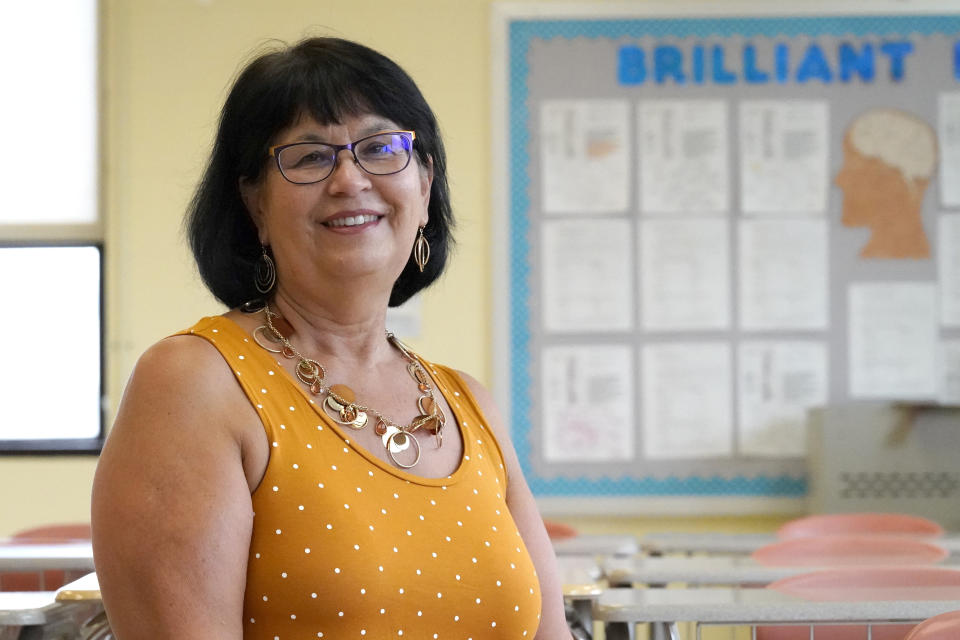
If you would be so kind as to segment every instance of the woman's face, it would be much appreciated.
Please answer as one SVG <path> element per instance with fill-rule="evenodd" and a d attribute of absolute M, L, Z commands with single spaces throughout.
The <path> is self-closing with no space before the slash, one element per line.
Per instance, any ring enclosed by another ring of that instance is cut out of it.
<path fill-rule="evenodd" d="M 322 181 L 310 184 L 294 184 L 284 179 L 272 157 L 261 179 L 255 183 L 241 181 L 243 199 L 258 229 L 260 243 L 271 248 L 276 263 L 279 286 L 313 288 L 325 278 L 338 278 L 337 282 L 375 282 L 389 289 L 408 261 L 418 228 L 426 224 L 433 167 L 420 165 L 415 152 L 408 166 L 400 172 L 389 175 L 370 175 L 358 166 L 350 150 L 341 150 L 333 173 Z M 396 123 L 376 114 L 346 117 L 340 124 L 321 125 L 308 116 L 302 116 L 292 127 L 280 132 L 273 144 L 280 145 L 306 141 L 345 144 L 379 132 L 401 129 Z"/>

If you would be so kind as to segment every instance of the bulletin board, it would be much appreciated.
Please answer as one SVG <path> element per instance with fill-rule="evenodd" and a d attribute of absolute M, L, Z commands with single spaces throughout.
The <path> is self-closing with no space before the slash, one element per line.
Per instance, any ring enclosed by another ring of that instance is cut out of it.
<path fill-rule="evenodd" d="M 495 394 L 505 413 L 528 482 L 545 511 L 611 510 L 751 512 L 777 504 L 796 511 L 807 493 L 805 413 L 811 407 L 864 400 L 914 401 L 955 404 L 960 400 L 960 12 L 944 2 L 799 3 L 785 15 L 781 3 L 497 4 L 492 21 L 495 207 Z"/>

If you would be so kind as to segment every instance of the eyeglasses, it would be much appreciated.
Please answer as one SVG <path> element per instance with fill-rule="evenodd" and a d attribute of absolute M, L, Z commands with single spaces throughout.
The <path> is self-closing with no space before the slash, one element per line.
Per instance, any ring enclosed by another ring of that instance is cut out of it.
<path fill-rule="evenodd" d="M 336 167 L 340 151 L 350 149 L 358 166 L 367 173 L 374 175 L 390 175 L 404 170 L 410 163 L 413 142 L 416 136 L 414 131 L 387 131 L 374 134 L 344 145 L 339 145 L 317 142 L 300 142 L 270 147 L 268 154 L 275 158 L 278 168 L 285 179 L 294 184 L 309 184 L 319 182 L 329 177 Z"/>

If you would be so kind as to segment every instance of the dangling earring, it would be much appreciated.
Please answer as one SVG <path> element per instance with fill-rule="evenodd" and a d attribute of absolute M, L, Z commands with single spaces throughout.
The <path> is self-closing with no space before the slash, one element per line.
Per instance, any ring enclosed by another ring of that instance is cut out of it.
<path fill-rule="evenodd" d="M 262 244 L 262 254 L 255 264 L 255 286 L 258 291 L 263 294 L 269 293 L 274 287 L 276 280 L 276 273 L 274 261 L 267 253 L 265 248 Z"/>
<path fill-rule="evenodd" d="M 430 258 L 430 245 L 423 233 L 424 227 L 421 226 L 413 249 L 413 256 L 421 274 Z"/>

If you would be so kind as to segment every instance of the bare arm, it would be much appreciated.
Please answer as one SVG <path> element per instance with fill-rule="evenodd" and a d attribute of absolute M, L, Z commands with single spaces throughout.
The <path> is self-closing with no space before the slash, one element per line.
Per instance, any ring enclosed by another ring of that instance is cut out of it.
<path fill-rule="evenodd" d="M 171 638 L 175 639 L 242 639 L 242 610 L 252 519 L 250 488 L 243 464 L 245 432 L 241 427 L 256 417 L 221 357 L 212 346 L 195 337 L 181 336 L 159 342 L 139 359 L 99 462 L 94 482 L 92 512 L 95 563 L 107 612 L 116 636 L 124 640 Z"/>
<path fill-rule="evenodd" d="M 496 436 L 503 452 L 508 480 L 506 501 L 534 564 L 540 583 L 542 601 L 540 625 L 534 640 L 551 640 L 572 638 L 566 621 L 561 586 L 557 571 L 555 554 L 532 494 L 523 476 L 518 459 L 507 429 L 489 392 L 477 381 L 467 374 L 460 372 L 484 413 L 488 423 Z"/>

